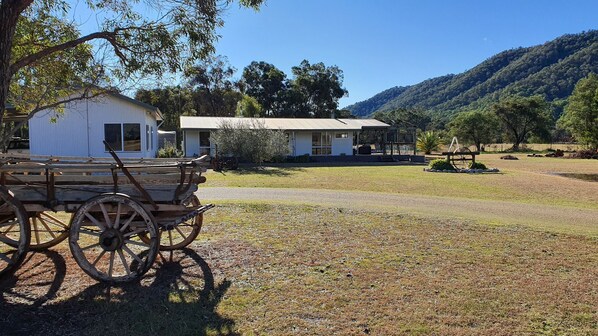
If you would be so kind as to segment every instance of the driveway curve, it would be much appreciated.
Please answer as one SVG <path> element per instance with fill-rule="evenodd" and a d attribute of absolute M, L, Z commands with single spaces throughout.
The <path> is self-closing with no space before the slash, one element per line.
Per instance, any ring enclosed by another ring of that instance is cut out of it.
<path fill-rule="evenodd" d="M 200 187 L 197 195 L 203 202 L 234 201 L 255 201 L 275 203 L 290 203 L 354 209 L 368 209 L 429 217 L 446 218 L 460 218 L 472 220 L 487 224 L 525 226 L 545 230 L 587 235 L 598 236 L 598 209 L 583 209 L 568 207 L 518 203 L 513 202 L 447 198 L 441 197 L 370 192 L 309 189 L 269 188 L 260 188 Z"/>

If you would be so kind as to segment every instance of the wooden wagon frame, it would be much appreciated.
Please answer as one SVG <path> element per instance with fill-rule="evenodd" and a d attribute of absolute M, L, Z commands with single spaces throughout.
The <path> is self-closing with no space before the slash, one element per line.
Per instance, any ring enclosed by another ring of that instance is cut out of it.
<path fill-rule="evenodd" d="M 68 238 L 69 246 L 75 260 L 86 273 L 99 281 L 124 282 L 138 278 L 148 271 L 160 250 L 171 250 L 185 247 L 198 236 L 203 220 L 203 213 L 212 208 L 212 204 L 201 205 L 195 193 L 199 184 L 205 182 L 204 175 L 207 156 L 188 161 L 153 159 L 123 161 L 110 149 L 114 160 L 98 159 L 39 157 L 5 157 L 0 159 L 0 276 L 13 272 L 19 266 L 28 250 L 39 250 L 53 246 Z"/>

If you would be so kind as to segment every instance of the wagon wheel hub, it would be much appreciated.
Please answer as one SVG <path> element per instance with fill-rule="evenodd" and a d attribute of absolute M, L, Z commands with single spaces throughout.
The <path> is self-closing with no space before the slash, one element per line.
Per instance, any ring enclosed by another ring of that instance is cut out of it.
<path fill-rule="evenodd" d="M 101 233 L 99 239 L 99 243 L 101 247 L 105 250 L 110 251 L 115 251 L 122 248 L 123 244 L 124 238 L 121 232 L 116 229 L 110 228 Z"/>

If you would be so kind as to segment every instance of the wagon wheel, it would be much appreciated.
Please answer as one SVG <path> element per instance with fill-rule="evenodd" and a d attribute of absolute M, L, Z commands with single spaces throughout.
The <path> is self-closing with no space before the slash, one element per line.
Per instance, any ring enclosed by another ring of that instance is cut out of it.
<path fill-rule="evenodd" d="M 8 274 L 15 270 L 23 260 L 28 248 L 30 237 L 30 226 L 28 225 L 27 214 L 22 205 L 18 200 L 13 197 L 12 193 L 2 186 L 0 186 L 0 277 Z"/>
<path fill-rule="evenodd" d="M 31 240 L 29 248 L 32 250 L 39 251 L 52 247 L 58 244 L 68 237 L 70 217 L 66 220 L 62 218 L 63 214 L 52 214 L 48 211 L 33 213 L 29 216 L 29 221 L 31 229 Z"/>
<path fill-rule="evenodd" d="M 115 282 L 125 282 L 134 280 L 147 272 L 153 263 L 158 251 L 158 242 L 155 218 L 138 202 L 125 195 L 119 194 L 105 194 L 90 199 L 79 208 L 73 217 L 70 230 L 69 243 L 71 251 L 76 261 L 83 270 L 93 278 L 100 281 Z M 145 241 L 140 239 L 140 235 L 145 235 L 149 238 Z"/>
<path fill-rule="evenodd" d="M 203 213 L 173 227 L 159 227 L 160 235 L 160 250 L 171 250 L 182 249 L 194 241 L 199 234 L 203 223 Z M 201 205 L 199 200 L 196 195 L 191 195 L 188 199 L 183 202 L 183 204 L 190 208 L 194 209 Z M 140 236 L 145 241 L 147 241 L 147 236 Z"/>
<path fill-rule="evenodd" d="M 461 147 L 456 150 L 451 157 L 451 162 L 455 169 L 464 169 L 468 168 L 468 163 L 471 156 L 470 153 L 472 152 L 466 147 Z"/>

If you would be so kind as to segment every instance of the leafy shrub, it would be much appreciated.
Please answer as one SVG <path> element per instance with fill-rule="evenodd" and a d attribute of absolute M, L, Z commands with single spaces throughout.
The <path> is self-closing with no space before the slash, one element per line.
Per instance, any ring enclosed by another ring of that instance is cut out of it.
<path fill-rule="evenodd" d="M 472 162 L 469 167 L 469 169 L 476 169 L 485 170 L 488 168 L 485 165 L 485 164 L 478 162 Z"/>
<path fill-rule="evenodd" d="M 433 131 L 428 131 L 422 133 L 418 136 L 416 145 L 418 149 L 426 154 L 431 154 L 432 151 L 438 151 L 441 145 L 442 145 L 442 141 L 439 135 Z"/>
<path fill-rule="evenodd" d="M 183 155 L 182 151 L 178 150 L 175 145 L 170 142 L 165 142 L 164 147 L 159 149 L 158 152 L 158 158 L 178 158 L 183 156 Z"/>
<path fill-rule="evenodd" d="M 258 119 L 248 119 L 244 121 L 240 119 L 237 123 L 227 122 L 222 122 L 219 130 L 211 133 L 211 140 L 216 146 L 218 154 L 227 155 L 231 155 L 258 164 L 278 158 L 284 158 L 289 152 L 288 138 L 282 130 L 271 130 L 266 128 L 263 122 Z"/>
<path fill-rule="evenodd" d="M 455 169 L 451 163 L 443 159 L 437 159 L 430 162 L 430 168 L 436 170 L 455 170 Z"/>

